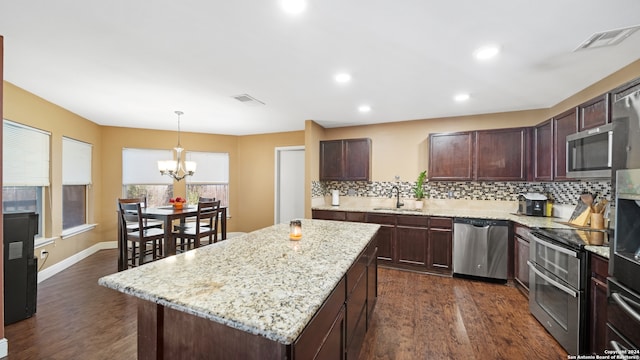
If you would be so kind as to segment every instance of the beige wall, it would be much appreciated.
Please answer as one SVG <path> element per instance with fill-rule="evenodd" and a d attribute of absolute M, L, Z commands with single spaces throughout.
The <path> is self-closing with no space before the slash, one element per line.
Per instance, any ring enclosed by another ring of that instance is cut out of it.
<path fill-rule="evenodd" d="M 45 100 L 34 95 L 9 83 L 4 82 L 4 118 L 10 120 L 46 131 L 51 132 L 51 185 L 45 193 L 45 237 L 57 239 L 54 244 L 45 247 L 50 255 L 43 267 L 50 266 L 103 240 L 101 233 L 105 227 L 103 220 L 104 210 L 103 199 L 100 195 L 103 190 L 103 173 L 100 165 L 102 157 L 101 130 L 100 126 Z M 92 177 L 93 183 L 90 189 L 90 205 L 88 223 L 98 223 L 96 229 L 62 240 L 59 237 L 62 231 L 62 136 L 64 136 L 93 144 L 92 155 Z"/>
<path fill-rule="evenodd" d="M 232 212 L 232 217 L 237 217 L 238 231 L 250 231 L 269 226 L 274 225 L 275 183 L 275 147 L 304 146 L 305 136 L 304 131 L 277 133 L 238 137 L 239 152 L 237 186 L 240 191 L 237 195 L 240 206 Z"/>

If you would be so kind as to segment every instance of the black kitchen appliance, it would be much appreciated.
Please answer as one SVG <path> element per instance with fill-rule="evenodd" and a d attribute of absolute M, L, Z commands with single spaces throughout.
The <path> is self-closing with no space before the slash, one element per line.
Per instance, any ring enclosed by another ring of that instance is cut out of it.
<path fill-rule="evenodd" d="M 607 313 L 607 344 L 609 349 L 619 351 L 640 349 L 640 169 L 617 170 L 617 176 L 615 236 L 609 262 L 608 294 Z"/>
<path fill-rule="evenodd" d="M 10 324 L 31 317 L 36 311 L 37 287 L 37 260 L 34 256 L 34 238 L 38 228 L 38 214 L 31 212 L 22 212 L 18 213 L 7 213 L 3 214 L 4 224 L 3 234 L 4 238 L 4 325 Z"/>
<path fill-rule="evenodd" d="M 530 310 L 533 315 L 570 355 L 576 355 L 583 354 L 586 349 L 585 335 L 586 331 L 586 293 L 588 268 L 586 252 L 584 246 L 592 244 L 609 245 L 609 231 L 597 230 L 583 230 L 568 228 L 560 229 L 533 229 L 530 236 L 529 285 L 529 304 Z"/>
<path fill-rule="evenodd" d="M 525 194 L 520 194 L 518 197 L 519 202 L 518 209 L 518 214 L 533 216 L 545 216 L 546 205 L 547 201 L 547 196 L 537 193 L 527 193 Z"/>

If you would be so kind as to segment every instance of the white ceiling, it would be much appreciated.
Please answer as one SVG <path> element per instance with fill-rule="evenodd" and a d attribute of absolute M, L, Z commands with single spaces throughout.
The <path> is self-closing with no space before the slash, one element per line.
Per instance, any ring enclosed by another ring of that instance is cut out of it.
<path fill-rule="evenodd" d="M 308 0 L 306 12 L 294 17 L 282 11 L 277 0 L 195 0 L 179 1 L 117 0 L 107 1 L 47 0 L 4 0 L 0 2 L 0 35 L 5 36 L 5 80 L 101 125 L 175 130 L 177 125 L 175 110 L 185 111 L 180 124 L 183 131 L 241 135 L 304 129 L 304 120 L 312 119 L 326 127 L 332 127 L 550 107 L 619 69 L 640 58 L 640 30 L 615 47 L 572 51 L 594 33 L 640 24 L 640 1 L 636 0 L 469 0 L 447 1 L 407 0 Z M 502 51 L 492 62 L 479 63 L 471 56 L 475 48 L 488 43 L 500 44 Z M 265 106 L 247 105 L 231 97 L 246 93 L 264 102 Z M 353 75 L 350 84 L 338 84 L 333 79 L 336 73 L 344 71 Z M 471 100 L 462 104 L 453 101 L 454 94 L 463 91 L 471 93 Z M 357 107 L 365 103 L 371 106 L 371 113 L 359 113 Z"/>

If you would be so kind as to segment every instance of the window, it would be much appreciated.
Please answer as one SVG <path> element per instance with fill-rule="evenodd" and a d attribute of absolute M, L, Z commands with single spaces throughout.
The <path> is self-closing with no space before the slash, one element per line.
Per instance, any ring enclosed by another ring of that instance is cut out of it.
<path fill-rule="evenodd" d="M 28 211 L 35 211 L 39 216 L 38 237 L 44 237 L 44 208 L 43 203 L 44 189 L 50 185 L 49 175 L 50 141 L 50 133 L 4 119 L 3 126 L 3 212 Z"/>
<path fill-rule="evenodd" d="M 63 216 L 63 230 L 66 230 L 87 224 L 87 193 L 88 187 L 91 183 L 91 163 L 92 145 L 69 138 L 63 137 L 62 148 L 63 191 L 62 194 Z"/>
<path fill-rule="evenodd" d="M 229 153 L 199 152 L 186 152 L 187 160 L 195 161 L 197 164 L 197 170 L 193 176 L 187 177 L 187 199 L 189 203 L 197 203 L 199 197 L 214 197 L 221 202 L 221 206 L 229 206 Z"/>
<path fill-rule="evenodd" d="M 145 196 L 147 199 L 147 205 L 151 207 L 155 207 L 169 204 L 169 200 L 173 195 L 173 179 L 167 176 L 161 176 L 156 162 L 174 158 L 172 150 L 131 149 L 126 147 L 123 151 L 123 181 L 123 197 L 128 198 Z"/>

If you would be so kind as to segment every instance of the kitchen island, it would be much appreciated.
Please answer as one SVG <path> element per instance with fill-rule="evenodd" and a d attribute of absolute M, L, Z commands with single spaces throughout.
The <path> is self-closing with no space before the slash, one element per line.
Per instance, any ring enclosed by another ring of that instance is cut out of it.
<path fill-rule="evenodd" d="M 302 220 L 303 238 L 297 242 L 289 240 L 289 225 L 280 224 L 128 270 L 101 278 L 99 284 L 139 298 L 138 311 L 138 359 L 191 359 L 196 358 L 219 359 L 302 359 L 319 357 L 334 358 L 357 357 L 377 295 L 377 269 L 375 236 L 380 225 L 317 220 Z"/>

